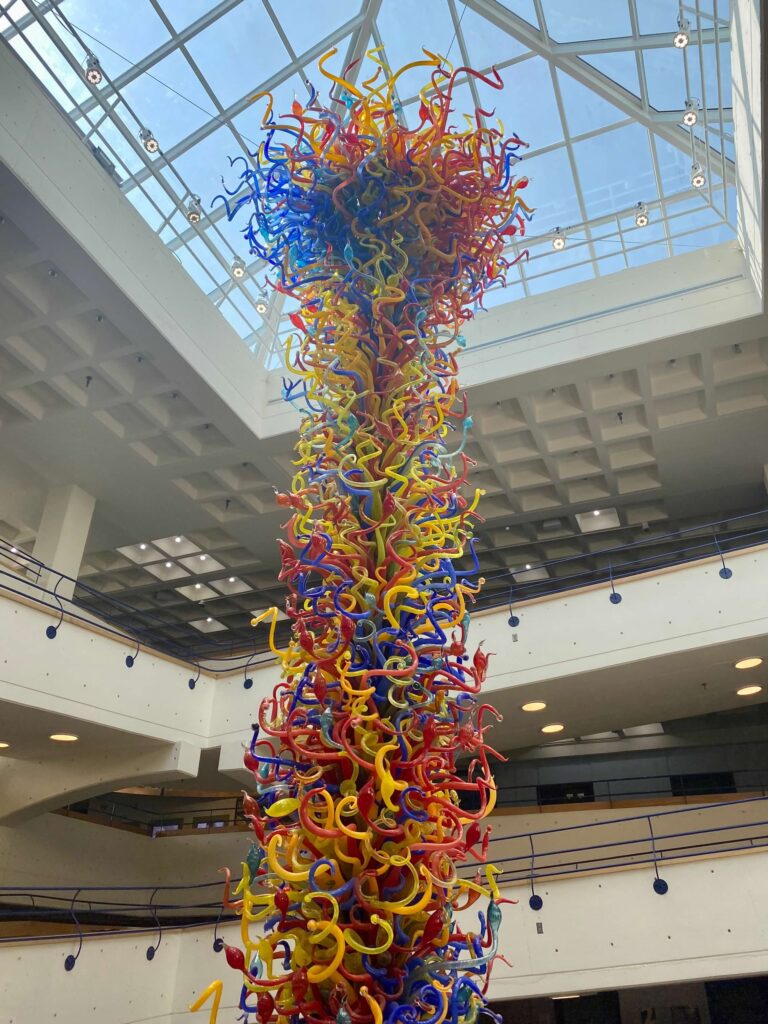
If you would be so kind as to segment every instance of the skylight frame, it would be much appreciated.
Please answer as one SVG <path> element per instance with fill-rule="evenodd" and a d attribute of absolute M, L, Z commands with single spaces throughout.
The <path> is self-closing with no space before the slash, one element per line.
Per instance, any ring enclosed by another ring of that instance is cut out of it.
<path fill-rule="evenodd" d="M 105 69 L 105 83 L 79 104 L 49 67 L 48 71 L 72 100 L 68 116 L 82 125 L 84 136 L 102 147 L 125 173 L 120 189 L 136 204 L 139 194 L 161 220 L 157 231 L 176 255 L 192 259 L 197 281 L 212 301 L 238 323 L 238 331 L 264 365 L 273 365 L 276 333 L 286 327 L 281 319 L 283 296 L 274 296 L 263 315 L 255 310 L 262 291 L 253 285 L 265 268 L 259 261 L 250 261 L 246 277 L 235 282 L 228 270 L 235 255 L 245 255 L 222 231 L 223 205 L 210 209 L 204 198 L 205 215 L 199 225 L 173 223 L 189 196 L 199 192 L 194 183 L 187 185 L 175 162 L 220 127 L 226 128 L 233 150 L 221 156 L 241 155 L 247 158 L 256 141 L 243 138 L 235 121 L 257 92 L 276 88 L 297 74 L 306 81 L 305 70 L 331 47 L 346 44 L 345 64 L 363 56 L 371 45 L 387 47 L 377 22 L 383 0 L 363 0 L 350 16 L 302 54 L 296 53 L 269 0 L 261 0 L 289 56 L 289 61 L 266 80 L 250 87 L 239 99 L 224 108 L 186 46 L 245 0 L 217 0 L 204 14 L 177 32 L 159 0 L 148 0 L 170 37 L 112 80 Z M 649 105 L 645 51 L 671 46 L 668 33 L 640 34 L 637 0 L 626 0 L 632 36 L 558 42 L 555 27 L 548 25 L 542 0 L 533 0 L 539 27 L 534 26 L 493 0 L 445 0 L 454 34 L 449 57 L 456 63 L 474 64 L 462 27 L 463 14 L 468 8 L 527 49 L 496 66 L 511 67 L 537 55 L 548 62 L 561 130 L 557 143 L 530 152 L 529 160 L 557 149 L 567 154 L 581 217 L 579 224 L 561 224 L 562 231 L 582 235 L 593 277 L 601 277 L 603 263 L 621 253 L 629 264 L 626 232 L 620 222 L 631 210 L 616 210 L 602 217 L 588 218 L 574 143 L 639 122 L 647 132 L 657 198 L 638 195 L 663 225 L 667 256 L 674 254 L 674 206 L 694 193 L 687 190 L 671 194 L 664 192 L 657 138 L 684 152 L 690 137 L 678 127 L 679 110 L 655 110 Z M 692 25 L 692 43 L 681 53 L 688 96 L 692 76 L 698 72 L 702 90 L 700 120 L 706 140 L 714 133 L 719 139 L 719 150 L 694 136 L 690 145 L 691 159 L 705 164 L 707 186 L 695 194 L 704 197 L 735 236 L 735 216 L 729 208 L 728 188 L 735 180 L 734 164 L 726 155 L 732 112 L 725 105 L 719 47 L 729 39 L 729 28 L 714 0 L 711 15 L 696 1 L 679 6 Z M 151 112 L 134 112 L 120 92 L 174 52 L 186 60 L 216 112 L 165 151 L 150 159 L 126 122 L 142 125 L 141 116 L 151 125 Z M 570 76 L 614 106 L 621 120 L 580 135 L 572 133 L 561 92 L 560 76 Z M 74 72 L 81 69 L 80 47 L 86 55 L 89 43 L 75 31 L 71 46 L 50 20 L 66 14 L 66 0 L 44 0 L 35 8 L 26 0 L 28 10 L 5 35 L 23 35 L 33 25 L 40 25 Z M 587 62 L 589 56 L 621 52 L 634 53 L 640 96 L 633 95 Z M 107 121 L 140 161 L 137 169 L 131 172 L 101 129 Z M 717 64 L 717 96 L 707 96 L 703 46 L 712 46 Z M 602 255 L 593 234 L 614 220 L 617 225 L 617 250 Z M 509 279 L 521 282 L 524 295 L 531 294 L 530 281 L 541 278 L 535 257 L 528 266 L 520 263 Z M 209 269 L 191 245 L 198 238 L 222 273 Z M 170 212 L 147 191 L 149 181 L 156 182 L 170 205 Z M 535 220 L 525 242 L 533 246 L 547 236 L 535 233 Z M 406 112 L 418 98 L 400 97 Z M 476 104 L 479 98 L 474 80 L 468 86 Z M 509 251 L 518 251 L 524 244 L 512 244 Z M 548 274 L 562 270 L 553 264 Z"/>

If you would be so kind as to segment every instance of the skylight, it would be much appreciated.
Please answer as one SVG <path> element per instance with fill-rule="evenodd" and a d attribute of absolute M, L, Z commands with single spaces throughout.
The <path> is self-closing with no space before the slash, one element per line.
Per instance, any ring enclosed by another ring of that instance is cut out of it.
<path fill-rule="evenodd" d="M 307 78 L 324 88 L 316 59 L 335 46 L 334 71 L 377 46 L 393 67 L 418 58 L 422 44 L 445 55 L 455 66 L 498 67 L 507 87 L 501 94 L 479 82 L 467 82 L 457 91 L 457 119 L 478 104 L 530 144 L 519 170 L 531 179 L 528 197 L 537 210 L 527 238 L 516 246 L 528 249 L 528 259 L 517 263 L 506 285 L 486 296 L 488 307 L 730 240 L 736 235 L 728 0 L 700 0 L 689 8 L 668 0 L 502 0 L 363 0 L 361 5 L 333 0 L 133 0 L 128 6 L 92 0 L 15 0 L 0 4 L 0 32 L 66 112 L 125 195 L 267 368 L 279 365 L 279 337 L 289 329 L 286 306 L 265 287 L 264 269 L 249 259 L 237 224 L 228 223 L 222 203 L 213 202 L 229 172 L 228 158 L 246 155 L 259 145 L 263 101 L 253 101 L 258 91 L 272 90 L 277 112 L 305 95 Z M 416 115 L 421 74 L 415 70 L 404 75 L 399 98 L 407 121 Z M 690 45 L 678 50 L 672 43 L 680 11 L 690 24 Z M 83 74 L 89 53 L 98 58 L 104 77 L 98 86 L 87 83 Z M 160 149 L 149 153 L 138 140 L 141 128 L 150 129 Z M 199 195 L 204 214 L 191 224 L 186 206 Z M 246 274 L 234 278 L 231 265 L 238 255 L 246 261 Z M 682 124 L 687 102 L 697 117 L 692 127 Z M 642 204 L 648 222 L 637 221 L 638 204 Z M 552 245 L 556 229 L 565 245 Z"/>

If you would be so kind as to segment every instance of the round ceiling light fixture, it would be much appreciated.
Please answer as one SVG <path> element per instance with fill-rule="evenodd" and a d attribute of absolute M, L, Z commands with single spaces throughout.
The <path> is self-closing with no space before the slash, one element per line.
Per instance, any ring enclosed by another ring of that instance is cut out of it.
<path fill-rule="evenodd" d="M 203 215 L 203 211 L 200 197 L 196 195 L 192 195 L 186 207 L 186 215 L 187 219 L 190 224 L 198 224 L 201 220 Z"/>
<path fill-rule="evenodd" d="M 156 154 L 159 150 L 159 144 L 157 140 L 150 129 L 146 128 L 141 128 L 139 135 L 139 139 L 147 152 L 151 154 Z"/>
<path fill-rule="evenodd" d="M 553 734 L 558 733 L 564 730 L 565 726 L 561 723 L 551 723 L 541 728 L 541 732 L 545 734 Z"/>
<path fill-rule="evenodd" d="M 49 739 L 56 742 L 62 742 L 66 743 L 71 742 L 75 742 L 79 740 L 78 736 L 74 734 L 64 733 L 54 733 L 49 736 Z"/>
<path fill-rule="evenodd" d="M 747 657 L 736 662 L 734 667 L 739 670 L 746 670 L 760 666 L 763 662 L 762 658 L 754 656 L 755 657 Z"/>
<path fill-rule="evenodd" d="M 696 161 L 691 168 L 691 183 L 692 187 L 699 189 L 703 188 L 706 183 L 706 176 L 703 168 L 701 164 Z"/>
<path fill-rule="evenodd" d="M 97 86 L 103 81 L 103 73 L 98 58 L 93 54 L 88 54 L 86 61 L 85 79 L 90 85 Z"/>
<path fill-rule="evenodd" d="M 682 119 L 682 123 L 688 127 L 693 127 L 697 124 L 700 105 L 699 101 L 695 98 L 688 98 L 685 102 L 685 110 Z"/>
<path fill-rule="evenodd" d="M 636 206 L 635 215 L 635 223 L 638 228 L 643 228 L 649 225 L 649 216 L 646 204 L 643 202 L 638 202 Z"/>
<path fill-rule="evenodd" d="M 690 22 L 680 14 L 677 20 L 678 29 L 673 38 L 673 45 L 679 49 L 684 49 L 689 44 L 690 38 Z"/>
<path fill-rule="evenodd" d="M 746 697 L 755 695 L 762 692 L 763 686 L 755 684 L 753 685 L 748 685 L 740 688 L 735 692 L 739 696 Z"/>
<path fill-rule="evenodd" d="M 527 702 L 521 706 L 521 710 L 525 712 L 538 712 L 544 710 L 547 706 L 546 702 L 539 700 L 534 700 Z"/>

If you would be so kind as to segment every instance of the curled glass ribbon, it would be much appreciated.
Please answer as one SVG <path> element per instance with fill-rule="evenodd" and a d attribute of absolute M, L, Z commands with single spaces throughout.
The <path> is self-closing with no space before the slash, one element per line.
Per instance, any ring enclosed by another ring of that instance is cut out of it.
<path fill-rule="evenodd" d="M 273 268 L 278 289 L 299 302 L 285 355 L 293 380 L 284 384 L 284 396 L 303 413 L 291 491 L 276 498 L 291 513 L 279 544 L 292 638 L 285 651 L 275 645 L 276 608 L 252 620 L 265 623 L 284 678 L 261 707 L 245 763 L 253 773 L 255 793 L 243 802 L 255 836 L 238 885 L 224 897 L 241 917 L 241 948 L 226 946 L 226 961 L 243 976 L 241 1010 L 275 1024 L 471 1024 L 488 1011 L 485 993 L 498 946 L 500 899 L 493 866 L 471 879 L 459 877 L 456 866 L 470 859 L 485 862 L 489 829 L 480 824 L 496 804 L 484 715 L 494 709 L 477 701 L 491 655 L 480 648 L 468 654 L 469 608 L 482 585 L 471 539 L 481 492 L 467 493 L 469 415 L 457 382 L 456 354 L 466 343 L 460 332 L 490 285 L 505 277 L 509 236 L 522 235 L 532 212 L 519 196 L 528 180 L 513 176 L 522 142 L 480 110 L 460 128 L 452 124 L 452 105 L 457 77 L 475 76 L 494 89 L 503 85 L 496 72 L 483 76 L 431 54 L 393 74 L 371 53 L 378 72 L 359 86 L 325 69 L 335 50 L 319 61 L 332 93 L 327 103 L 315 92 L 277 119 L 266 96 L 265 141 L 242 168 L 237 186 L 220 197 L 230 218 L 242 218 L 250 253 Z M 413 67 L 423 68 L 427 82 L 409 128 L 395 97 L 397 79 Z M 455 916 L 485 896 L 489 904 L 474 933 L 463 930 Z M 212 1021 L 222 988 L 216 982 L 205 991 L 215 997 Z"/>

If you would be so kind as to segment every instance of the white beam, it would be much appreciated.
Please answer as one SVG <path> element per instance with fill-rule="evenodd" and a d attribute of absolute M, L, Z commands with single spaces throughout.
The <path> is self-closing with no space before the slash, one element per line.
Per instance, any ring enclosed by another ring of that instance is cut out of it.
<path fill-rule="evenodd" d="M 75 485 L 71 484 L 54 488 L 48 494 L 33 552 L 33 557 L 53 570 L 41 581 L 43 585 L 51 588 L 57 585 L 57 593 L 62 597 L 71 597 L 74 590 L 73 580 L 77 578 L 86 544 L 96 499 Z"/>

